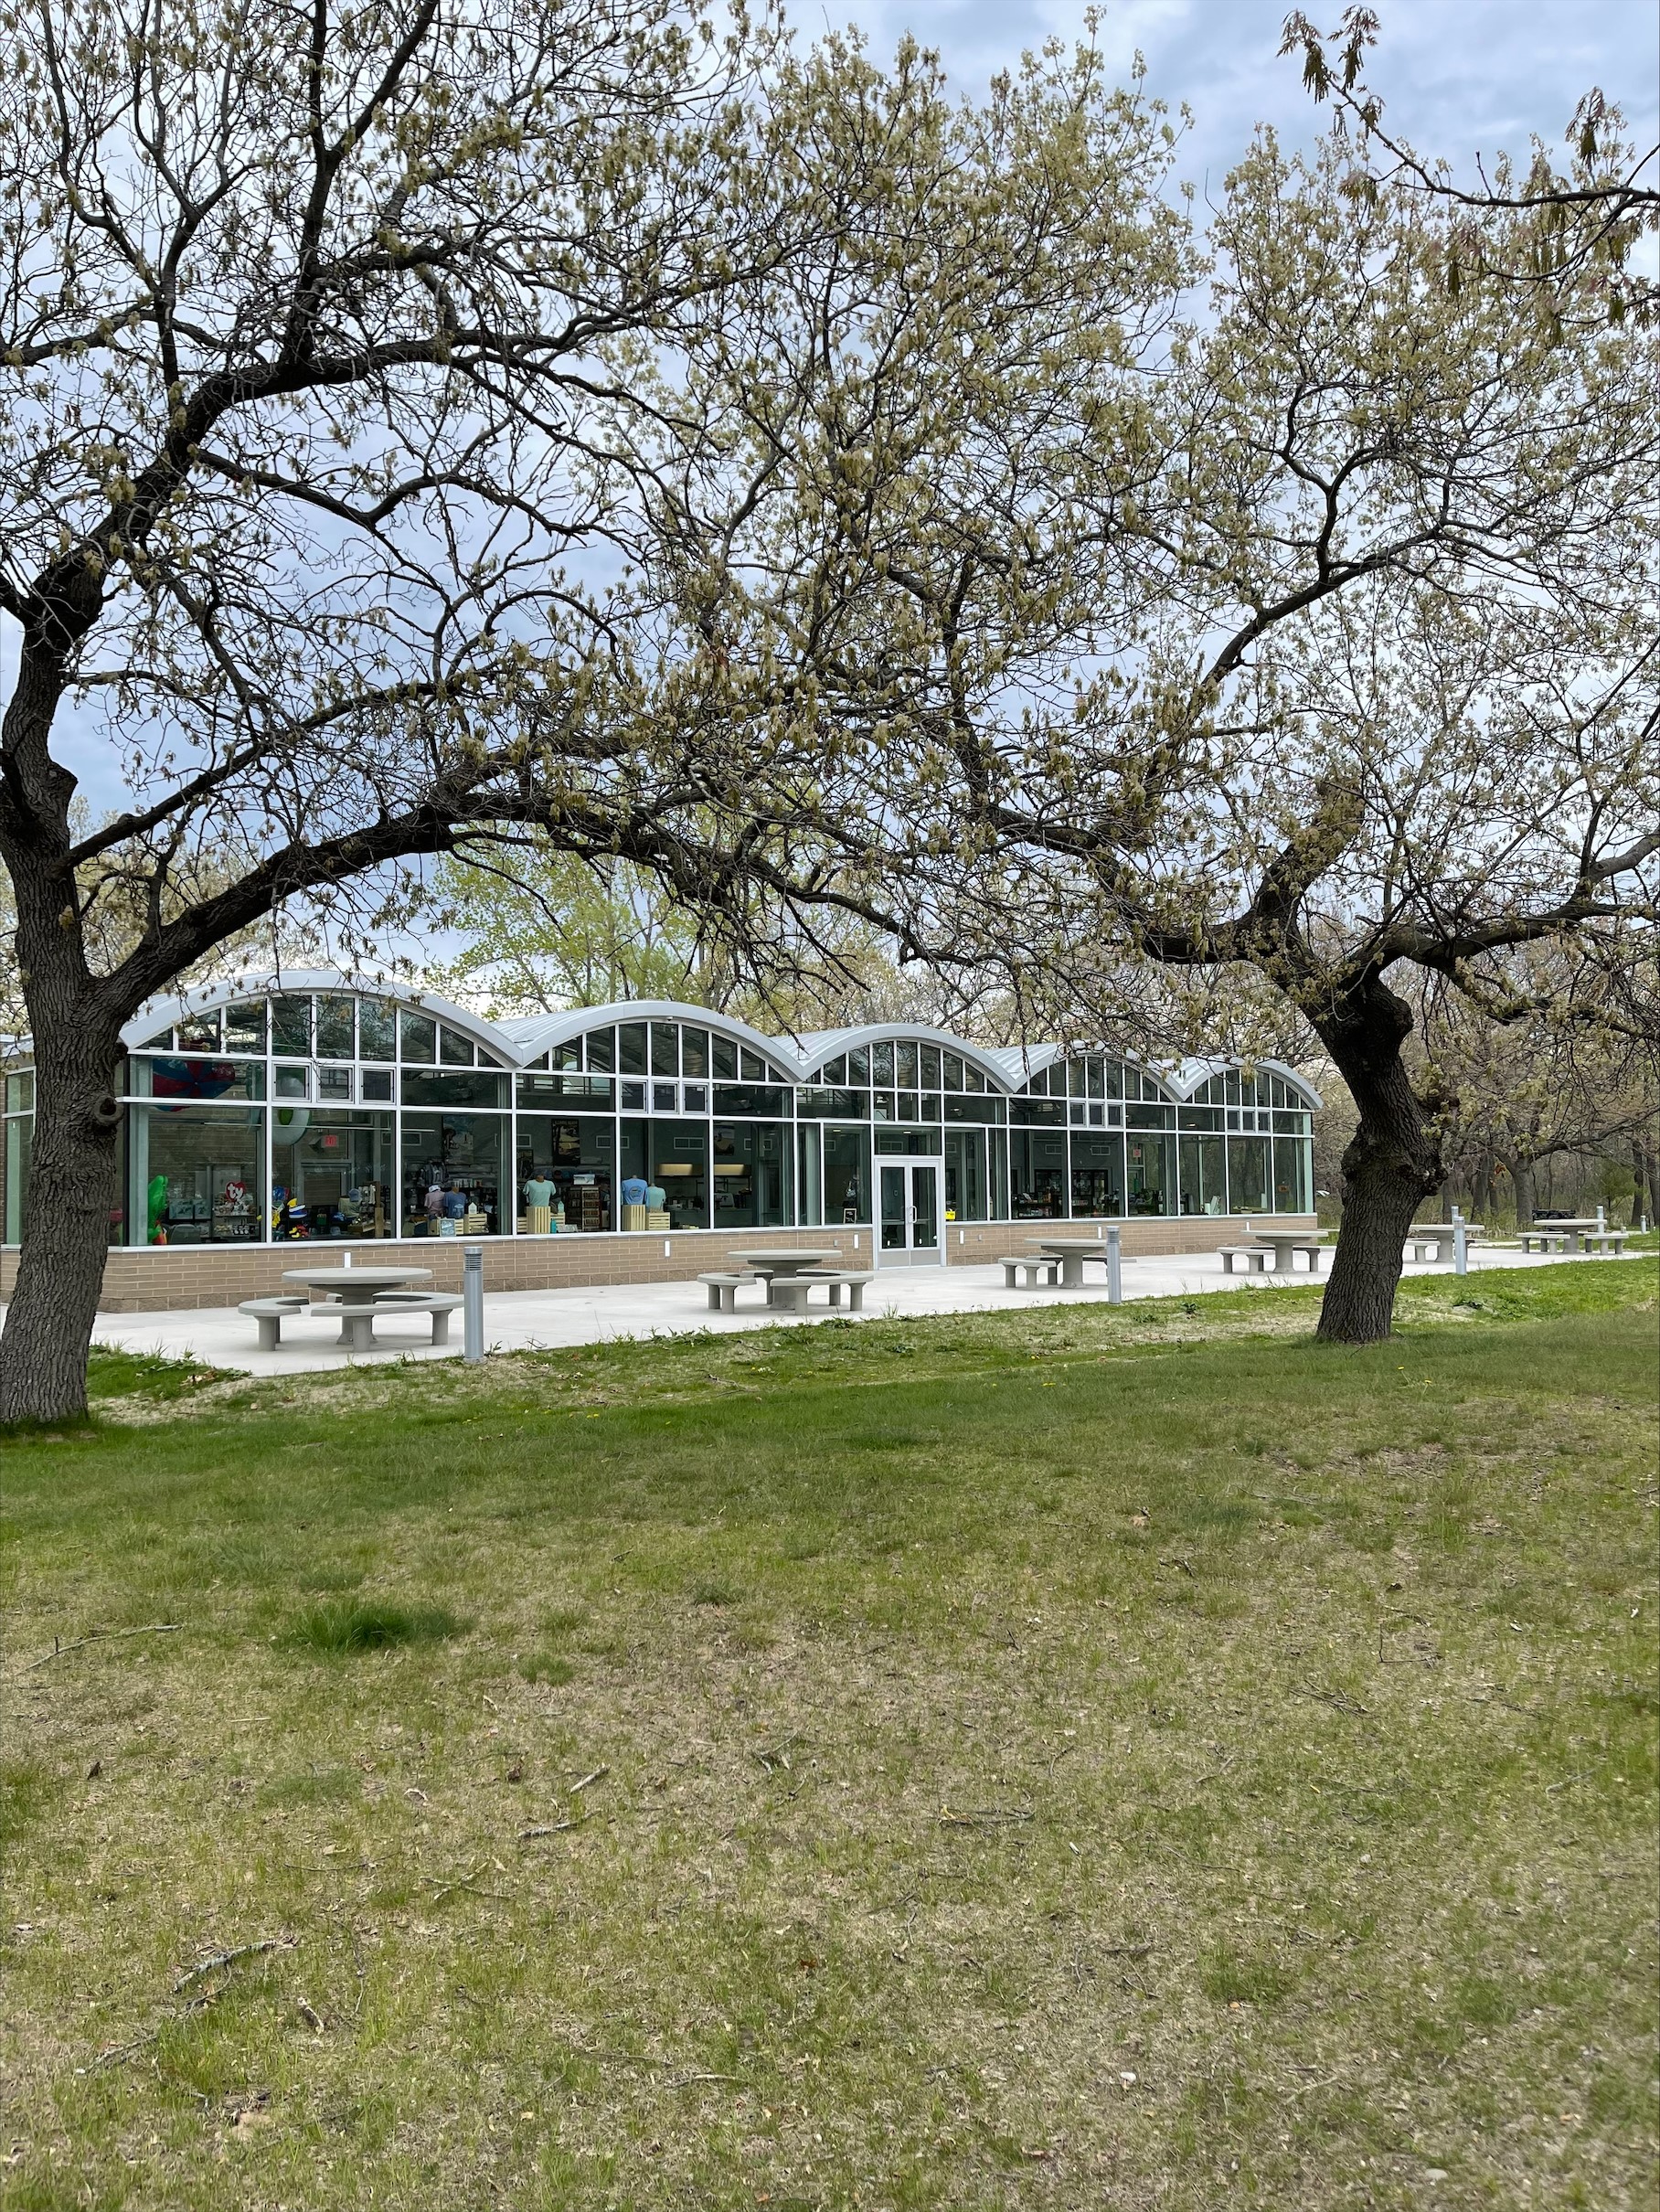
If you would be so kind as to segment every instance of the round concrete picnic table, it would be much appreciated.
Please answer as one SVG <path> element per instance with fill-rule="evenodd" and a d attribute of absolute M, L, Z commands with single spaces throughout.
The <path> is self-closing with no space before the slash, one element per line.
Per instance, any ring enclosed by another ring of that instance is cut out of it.
<path fill-rule="evenodd" d="M 1291 1230 L 1254 1228 L 1250 1232 L 1257 1243 L 1272 1248 L 1274 1255 L 1273 1271 L 1294 1271 L 1296 1249 L 1318 1242 L 1316 1233 L 1305 1229 Z M 1318 1262 L 1316 1259 L 1311 1260 L 1311 1272 L 1317 1271 Z"/>
<path fill-rule="evenodd" d="M 1537 1216 L 1528 1228 L 1529 1235 L 1563 1233 L 1565 1252 L 1578 1252 L 1583 1249 L 1581 1239 L 1583 1236 L 1606 1233 L 1606 1220 L 1591 1218 L 1555 1218 L 1539 1219 Z"/>
<path fill-rule="evenodd" d="M 1464 1229 L 1467 1244 L 1476 1242 L 1483 1233 L 1483 1224 L 1465 1221 L 1462 1224 L 1451 1223 L 1413 1224 L 1403 1239 L 1404 1244 L 1432 1242 L 1437 1246 L 1437 1261 L 1444 1260 L 1456 1250 L 1456 1231 L 1461 1225 Z M 1593 1222 L 1586 1226 L 1595 1228 Z"/>
<path fill-rule="evenodd" d="M 346 1268 L 301 1268 L 283 1271 L 283 1281 L 305 1285 L 315 1302 L 327 1302 L 332 1292 L 342 1307 L 360 1310 L 373 1305 L 378 1293 L 417 1281 L 431 1281 L 433 1271 L 419 1267 L 368 1266 Z M 350 1332 L 344 1325 L 338 1342 L 343 1345 L 350 1345 Z"/>
<path fill-rule="evenodd" d="M 1043 1254 L 1057 1258 L 1060 1261 L 1061 1287 L 1082 1287 L 1084 1281 L 1083 1269 L 1086 1259 L 1106 1262 L 1109 1250 L 1106 1239 L 1049 1239 L 1032 1240 L 1032 1249 Z"/>
<path fill-rule="evenodd" d="M 844 1256 L 839 1249 L 811 1250 L 797 1248 L 764 1248 L 730 1254 L 731 1259 L 752 1269 L 767 1280 L 769 1304 L 771 1301 L 771 1277 L 790 1278 L 808 1274 L 821 1263 L 840 1261 Z"/>

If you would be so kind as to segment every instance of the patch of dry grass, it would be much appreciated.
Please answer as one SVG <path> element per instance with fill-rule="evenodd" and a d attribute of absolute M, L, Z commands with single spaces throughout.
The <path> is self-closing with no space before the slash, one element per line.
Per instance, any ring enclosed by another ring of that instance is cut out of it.
<path fill-rule="evenodd" d="M 1142 2207 L 1646 2204 L 1654 2168 L 1653 1270 L 1555 1270 L 1549 1318 L 1431 1306 L 1392 1345 L 1333 1356 L 1283 1333 L 1289 1303 L 1135 1322 L 1087 1307 L 983 1323 L 818 1331 L 495 1366 L 482 1377 L 428 1367 L 296 1387 L 201 1385 L 177 1419 L 8 1447 L 5 2024 L 10 2206 Z M 333 1651 L 293 1637 L 308 1615 L 420 1613 L 452 1615 L 449 1639 Z M 181 1627 L 69 1646 L 90 1628 Z"/>

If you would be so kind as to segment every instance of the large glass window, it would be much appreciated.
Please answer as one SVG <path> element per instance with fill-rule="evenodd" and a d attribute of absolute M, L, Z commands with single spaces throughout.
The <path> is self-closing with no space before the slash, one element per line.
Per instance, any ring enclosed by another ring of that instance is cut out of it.
<path fill-rule="evenodd" d="M 396 1023 L 394 1008 L 386 1001 L 367 998 L 360 1000 L 358 1009 L 359 1049 L 361 1058 L 371 1061 L 392 1062 L 396 1058 Z"/>
<path fill-rule="evenodd" d="M 21 1244 L 27 1204 L 32 1150 L 33 1115 L 20 1115 L 6 1122 L 5 1131 L 5 1242 L 11 1245 Z M 10 1078 L 7 1081 L 8 1096 L 18 1079 Z"/>
<path fill-rule="evenodd" d="M 520 1114 L 517 1123 L 518 1227 L 525 1233 L 590 1233 L 615 1228 L 614 1200 L 616 1124 L 610 1117 L 542 1114 Z"/>
<path fill-rule="evenodd" d="M 828 1224 L 858 1225 L 871 1222 L 870 1135 L 864 1127 L 826 1126 L 823 1132 L 823 1218 Z"/>
<path fill-rule="evenodd" d="M 1010 1204 L 1012 1218 L 1065 1218 L 1068 1211 L 1066 1133 L 1016 1129 L 1009 1137 Z"/>
<path fill-rule="evenodd" d="M 316 999 L 316 1053 L 321 1059 L 350 1061 L 356 1056 L 354 1027 L 355 1002 L 349 994 L 324 994 Z"/>
<path fill-rule="evenodd" d="M 1176 1213 L 1176 1139 L 1130 1133 L 1125 1140 L 1127 1212 L 1133 1216 L 1158 1216 Z"/>
<path fill-rule="evenodd" d="M 991 1218 L 987 1154 L 989 1137 L 984 1130 L 952 1129 L 945 1132 L 943 1141 L 946 1219 L 956 1221 L 981 1221 Z"/>
<path fill-rule="evenodd" d="M 1180 1203 L 1183 1215 L 1221 1215 L 1227 1211 L 1223 1139 L 1215 1136 L 1184 1136 L 1180 1139 Z"/>
<path fill-rule="evenodd" d="M 1269 1140 L 1256 1137 L 1238 1137 L 1228 1140 L 1229 1211 L 1234 1214 L 1261 1213 L 1270 1211 L 1269 1175 Z"/>
<path fill-rule="evenodd" d="M 179 1103 L 244 1100 L 257 1103 L 264 1095 L 265 1069 L 261 1061 L 138 1055 L 130 1062 L 128 1079 L 133 1095 Z"/>
<path fill-rule="evenodd" d="M 1075 1218 L 1120 1218 L 1124 1212 L 1124 1143 L 1121 1136 L 1078 1130 L 1071 1136 L 1071 1210 Z"/>
<path fill-rule="evenodd" d="M 644 1022 L 620 1024 L 619 1032 L 619 1069 L 625 1075 L 644 1075 L 647 1066 L 647 1025 Z"/>
<path fill-rule="evenodd" d="M 658 1119 L 651 1122 L 649 1184 L 661 1194 L 671 1228 L 677 1229 L 704 1228 L 709 1225 L 709 1123 L 701 1120 L 674 1121 Z"/>
<path fill-rule="evenodd" d="M 260 1107 L 132 1104 L 128 1109 L 128 1153 L 127 1216 L 130 1242 L 160 1246 L 250 1242 L 261 1239 L 265 1186 L 265 1115 Z"/>
<path fill-rule="evenodd" d="M 1309 1146 L 1300 1138 L 1276 1137 L 1273 1141 L 1274 1189 L 1273 1200 L 1275 1211 L 1299 1213 L 1312 1210 L 1309 1191 Z"/>
<path fill-rule="evenodd" d="M 394 1174 L 394 1121 L 391 1113 L 277 1107 L 273 1110 L 271 1126 L 271 1232 L 274 1239 L 392 1237 L 398 1229 Z"/>
<path fill-rule="evenodd" d="M 277 1055 L 302 1058 L 310 1058 L 312 1047 L 311 1022 L 312 1003 L 309 995 L 286 994 L 271 1000 L 271 1029 L 272 1049 Z"/>
<path fill-rule="evenodd" d="M 405 1105 L 428 1105 L 503 1107 L 508 1103 L 508 1078 L 486 1069 L 467 1071 L 406 1069 L 402 1077 L 402 1098 Z"/>
<path fill-rule="evenodd" d="M 495 1115 L 428 1111 L 405 1111 L 402 1122 L 402 1227 L 404 1235 L 472 1236 L 501 1233 L 500 1200 L 505 1121 Z"/>
<path fill-rule="evenodd" d="M 229 1052 L 262 1055 L 267 1048 L 266 1005 L 263 998 L 229 1005 L 224 1011 L 224 1048 Z"/>
<path fill-rule="evenodd" d="M 883 1126 L 875 1132 L 875 1147 L 878 1154 L 936 1157 L 942 1153 L 942 1129 L 937 1126 Z"/>
<path fill-rule="evenodd" d="M 717 1113 L 735 1114 L 782 1115 L 787 1111 L 786 1092 L 782 1086 L 771 1086 L 752 1082 L 741 1084 L 716 1084 L 714 1104 Z"/>
<path fill-rule="evenodd" d="M 713 1225 L 719 1229 L 788 1225 L 791 1213 L 786 1123 L 716 1122 L 713 1125 Z"/>
<path fill-rule="evenodd" d="M 800 1220 L 803 1226 L 818 1226 L 824 1223 L 823 1150 L 822 1131 L 816 1123 L 802 1123 L 797 1127 L 797 1200 Z"/>

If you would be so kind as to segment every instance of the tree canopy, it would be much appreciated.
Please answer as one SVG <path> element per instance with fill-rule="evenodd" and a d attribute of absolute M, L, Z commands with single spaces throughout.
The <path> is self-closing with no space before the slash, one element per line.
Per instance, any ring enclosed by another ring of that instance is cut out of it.
<path fill-rule="evenodd" d="M 1660 847 L 1653 481 L 1660 449 L 1660 387 L 1653 331 L 1618 326 L 1573 291 L 1445 283 L 1452 211 L 1386 179 L 1359 193 L 1346 144 L 1293 161 L 1264 133 L 1229 179 L 1211 229 L 1205 297 L 1186 297 L 1186 241 L 1134 259 L 1078 231 L 1059 317 L 1019 301 L 1006 330 L 947 268 L 920 267 L 842 335 L 793 432 L 758 421 L 719 546 L 718 613 L 699 610 L 709 688 L 743 707 L 725 673 L 730 633 L 840 765 L 832 787 L 796 797 L 855 880 L 880 876 L 902 933 L 941 962 L 1003 965 L 1027 990 L 1088 1005 L 1127 950 L 1176 967 L 1253 967 L 1307 1019 L 1354 1092 L 1361 1119 L 1346 1161 L 1345 1225 L 1322 1326 L 1340 1336 L 1387 1331 L 1406 1223 L 1444 1173 L 1433 1092 L 1416 1093 L 1401 1053 L 1413 1009 L 1387 979 L 1400 962 L 1466 989 L 1505 949 L 1654 917 Z M 1495 252 L 1526 215 L 1498 207 L 1481 217 Z M 1088 109 L 1104 144 L 1123 108 Z"/>

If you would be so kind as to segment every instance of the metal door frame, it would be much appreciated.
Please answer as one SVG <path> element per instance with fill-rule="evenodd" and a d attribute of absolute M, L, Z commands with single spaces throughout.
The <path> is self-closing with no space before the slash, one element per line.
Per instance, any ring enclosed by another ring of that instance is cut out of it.
<path fill-rule="evenodd" d="M 876 1218 L 873 1236 L 873 1265 L 878 1269 L 947 1265 L 944 1210 L 944 1164 L 942 1155 L 877 1154 Z M 918 1247 L 913 1240 L 918 1212 L 911 1183 L 905 1184 L 905 1214 L 906 1245 L 902 1248 L 885 1248 L 882 1243 L 883 1223 L 881 1174 L 889 1169 L 912 1172 L 926 1171 L 934 1176 L 936 1244 L 932 1247 Z"/>

